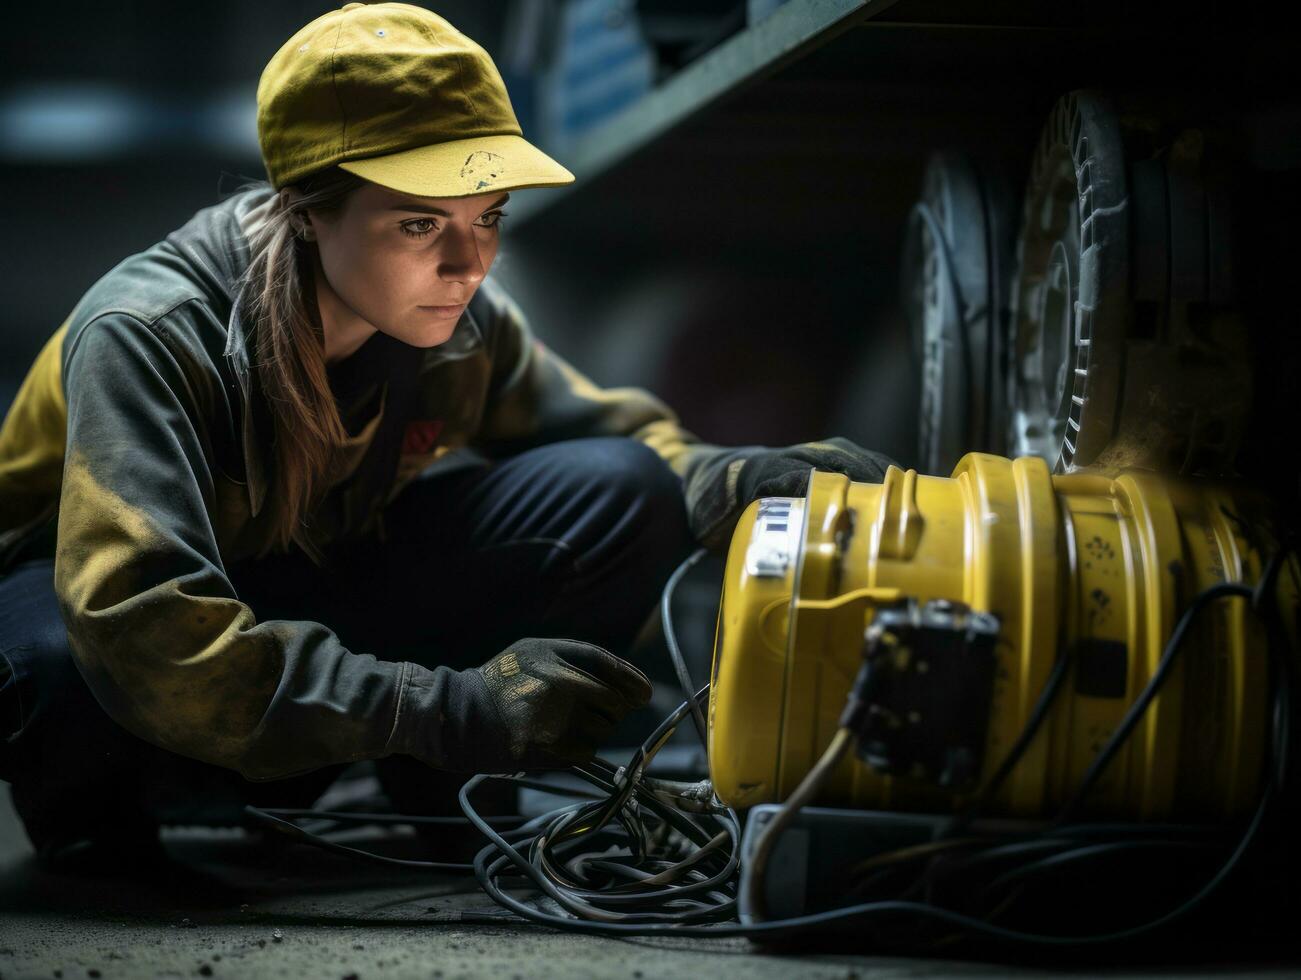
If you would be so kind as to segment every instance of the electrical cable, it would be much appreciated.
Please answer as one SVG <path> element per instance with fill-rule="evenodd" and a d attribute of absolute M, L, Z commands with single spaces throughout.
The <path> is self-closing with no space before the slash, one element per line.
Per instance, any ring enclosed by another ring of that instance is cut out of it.
<path fill-rule="evenodd" d="M 439 871 L 473 871 L 473 865 L 461 862 L 437 862 L 395 858 L 332 841 L 317 832 L 310 831 L 294 823 L 293 819 L 313 819 L 333 824 L 372 826 L 399 825 L 424 826 L 464 826 L 471 823 L 466 816 L 437 816 L 296 808 L 265 808 L 246 804 L 242 811 L 255 822 L 265 827 L 317 848 L 343 854 L 374 863 Z M 572 787 L 560 787 L 537 780 L 517 777 L 512 779 L 517 785 L 556 795 L 605 800 L 604 795 Z M 526 820 L 518 814 L 482 818 L 491 823 L 517 826 Z"/>
<path fill-rule="evenodd" d="M 465 825 L 469 820 L 464 816 L 434 816 L 345 811 L 331 811 L 296 808 L 259 808 L 259 813 L 285 818 L 312 818 L 337 823 L 355 823 L 365 825 Z M 519 824 L 525 819 L 519 815 L 484 818 L 495 824 Z M 591 793 L 591 798 L 601 798 Z"/>
<path fill-rule="evenodd" d="M 768 863 L 777 840 L 801 808 L 814 798 L 853 745 L 854 735 L 850 728 L 838 728 L 827 748 L 812 769 L 808 772 L 780 810 L 774 815 L 757 840 L 751 858 L 750 874 L 747 878 L 746 896 L 749 906 L 757 917 L 763 918 L 766 906 L 763 885 Z"/>
<path fill-rule="evenodd" d="M 1073 848 L 1053 854 L 1035 861 L 1018 865 L 995 878 L 984 888 L 987 893 L 1038 873 L 1053 872 L 1069 864 L 1115 854 L 1145 849 L 1205 850 L 1207 845 L 1190 841 L 1172 840 L 1146 840 L 1137 839 L 1116 841 Z"/>
<path fill-rule="evenodd" d="M 463 863 L 441 862 L 396 858 L 332 841 L 320 835 L 307 831 L 290 821 L 277 816 L 263 809 L 247 805 L 243 811 L 254 820 L 272 829 L 321 849 L 341 854 L 372 863 L 427 870 L 448 871 L 473 871 L 473 865 Z"/>
<path fill-rule="evenodd" d="M 1058 655 L 1053 668 L 1032 710 L 1031 714 L 1017 739 L 993 774 L 977 791 L 970 802 L 953 819 L 942 833 L 943 838 L 955 836 L 966 828 L 993 796 L 1023 757 L 1042 725 L 1069 671 L 1073 658 L 1063 649 Z"/>
<path fill-rule="evenodd" d="M 1021 930 L 989 921 L 1006 910 L 1027 882 L 1063 866 L 1133 850 L 1171 851 L 1183 847 L 1208 848 L 1216 839 L 1203 828 L 1170 825 L 1054 823 L 1037 832 L 994 834 L 983 847 L 978 839 L 949 837 L 875 856 L 864 869 L 897 868 L 924 857 L 946 863 L 944 877 L 968 875 L 986 865 L 996 876 L 985 887 L 995 891 L 1011 885 L 1014 891 L 984 918 L 928 901 L 885 899 L 778 920 L 736 924 L 740 821 L 734 810 L 718 801 L 708 784 L 659 780 L 645 775 L 646 766 L 688 715 L 700 726 L 708 685 L 689 695 L 621 766 L 599 757 L 569 771 L 594 789 L 573 791 L 580 800 L 528 820 L 484 817 L 475 811 L 471 794 L 489 778 L 538 783 L 518 774 L 472 776 L 458 796 L 464 816 L 488 841 L 469 866 L 388 858 L 311 835 L 286 819 L 311 816 L 345 823 L 378 816 L 391 823 L 455 820 L 321 811 L 245 811 L 260 822 L 313 845 L 386 864 L 444 870 L 472 870 L 481 887 L 506 913 L 459 913 L 456 921 L 501 924 L 518 918 L 571 932 L 598 935 L 641 935 L 777 937 L 902 917 L 957 929 L 963 934 L 1019 945 L 1066 947 L 1118 942 L 1152 932 L 1198 907 L 1231 874 L 1255 839 L 1286 774 L 1290 741 L 1292 681 L 1286 654 L 1278 643 L 1270 643 L 1271 737 L 1257 807 L 1225 860 L 1204 884 L 1172 910 L 1139 925 L 1092 934 L 1058 935 Z M 1255 587 L 1223 582 L 1198 595 L 1181 616 L 1150 679 L 1062 812 L 1070 816 L 1143 716 L 1170 671 L 1196 613 L 1220 597 L 1247 596 L 1254 611 L 1270 622 L 1273 585 L 1284 557 L 1276 551 Z M 758 838 L 747 876 L 747 907 L 762 911 L 765 870 L 779 836 L 823 784 L 853 743 L 843 728 Z M 962 829 L 1012 771 L 1043 722 L 1070 666 L 1065 655 L 1058 659 L 1021 734 L 995 772 L 949 829 Z M 665 632 L 680 680 L 690 693 L 690 678 L 669 617 Z M 703 549 L 678 567 L 663 591 L 665 605 L 685 572 L 700 559 Z M 534 887 L 542 896 L 530 902 L 511 893 L 509 881 Z M 935 862 L 917 882 L 933 886 Z M 570 789 L 544 784 L 548 793 L 569 794 Z"/>
<path fill-rule="evenodd" d="M 571 932 L 596 935 L 675 935 L 688 938 L 739 936 L 755 938 L 795 935 L 816 929 L 891 916 L 909 915 L 956 927 L 983 936 L 1012 943 L 1045 946 L 1074 946 L 1113 942 L 1143 934 L 1190 910 L 1218 887 L 1254 839 L 1270 798 L 1264 796 L 1239 844 L 1215 876 L 1189 900 L 1168 914 L 1138 927 L 1090 936 L 1055 936 L 1009 929 L 966 914 L 922 902 L 878 901 L 778 920 L 740 925 L 721 923 L 707 925 L 678 921 L 664 922 L 624 921 L 602 914 L 596 921 L 551 913 L 522 901 L 501 888 L 498 881 L 507 864 L 512 864 L 554 898 L 545 876 L 529 874 L 532 864 L 502 835 L 475 814 L 467 796 L 484 779 L 503 777 L 474 776 L 461 790 L 461 806 L 492 843 L 477 854 L 474 866 L 480 885 L 499 904 L 530 921 Z M 458 914 L 457 922 L 489 922 L 495 924 L 510 920 L 495 914 Z M 1286 704 L 1276 708 L 1275 719 L 1286 717 Z M 498 855 L 491 865 L 487 860 L 494 852 Z"/>
<path fill-rule="evenodd" d="M 1081 807 L 1085 799 L 1108 765 L 1124 744 L 1156 696 L 1169 673 L 1186 634 L 1198 612 L 1216 599 L 1227 596 L 1254 597 L 1254 592 L 1250 587 L 1237 583 L 1224 582 L 1211 586 L 1195 597 L 1178 621 L 1167 643 L 1157 666 L 1148 682 L 1128 710 L 1102 749 L 1097 754 L 1071 799 L 1062 807 L 1054 821 L 1055 825 L 1066 824 Z"/>
<path fill-rule="evenodd" d="M 1184 915 L 1202 903 L 1234 869 L 1255 838 L 1274 795 L 1275 782 L 1271 777 L 1263 790 L 1255 812 L 1228 858 L 1207 882 L 1179 906 L 1141 925 L 1089 935 L 1054 935 L 1007 928 L 973 916 L 920 901 L 876 901 L 784 919 L 740 925 L 722 924 L 708 926 L 646 922 L 588 921 L 559 916 L 529 904 L 495 886 L 493 880 L 479 873 L 480 882 L 496 901 L 529 920 L 575 932 L 600 935 L 748 936 L 753 937 L 792 935 L 827 926 L 869 921 L 883 917 L 905 915 L 954 926 L 970 933 L 1020 945 L 1063 947 L 1106 944 L 1142 936 Z M 494 842 L 476 857 L 477 872 L 488 867 L 486 858 L 496 850 L 499 855 L 492 867 L 499 872 L 506 862 L 513 863 L 547 893 L 545 879 L 530 873 L 532 866 L 502 837 L 484 822 L 479 828 Z M 1275 688 L 1274 723 L 1284 728 L 1274 743 L 1286 752 L 1290 707 L 1290 690 L 1282 683 Z M 472 788 L 468 782 L 461 795 L 463 809 L 473 811 L 467 796 Z"/>
<path fill-rule="evenodd" d="M 974 837 L 960 838 L 954 837 L 950 838 L 946 837 L 877 854 L 865 859 L 854 866 L 852 874 L 861 876 L 878 869 L 932 857 L 944 851 L 986 843 L 986 838 Z"/>
<path fill-rule="evenodd" d="M 490 775 L 475 776 L 460 789 L 461 808 L 491 842 L 475 858 L 475 870 L 481 886 L 494 899 L 513 908 L 501 879 L 510 871 L 523 875 L 566 912 L 602 924 L 679 924 L 723 921 L 735 917 L 735 879 L 739 866 L 739 820 L 731 809 L 715 803 L 702 813 L 681 812 L 660 798 L 669 784 L 643 779 L 644 768 L 676 727 L 691 713 L 691 705 L 708 695 L 704 687 L 666 719 L 612 778 L 578 767 L 574 770 L 597 785 L 611 789 L 609 804 L 593 803 L 571 808 L 558 817 L 533 823 L 537 831 L 525 840 L 509 841 L 476 813 L 469 797 Z M 589 854 L 561 853 L 561 849 L 573 849 L 600 834 L 617 818 L 632 845 L 625 859 L 604 848 L 598 861 Z M 615 886 L 593 878 L 591 871 L 613 872 L 622 880 Z M 648 815 L 656 818 L 663 833 L 648 833 L 643 822 Z M 646 864 L 649 857 L 654 870 L 647 876 L 624 862 Z M 702 809 L 698 796 L 687 800 L 692 809 Z M 661 843 L 648 847 L 645 842 L 655 839 Z"/>
<path fill-rule="evenodd" d="M 695 702 L 693 695 L 695 690 L 685 658 L 678 643 L 672 617 L 672 598 L 682 578 L 708 553 L 707 549 L 699 548 L 684 560 L 672 574 L 663 588 L 660 607 L 663 632 L 671 659 L 681 687 L 683 697 L 692 705 L 692 719 L 701 742 L 707 748 L 708 737 L 706 720 L 703 712 Z"/>
<path fill-rule="evenodd" d="M 1086 824 L 1073 828 L 1068 826 L 1067 817 L 1076 810 L 1147 708 L 1164 682 L 1186 632 L 1199 610 L 1222 595 L 1248 595 L 1254 608 L 1268 623 L 1276 619 L 1265 606 L 1266 599 L 1274 601 L 1273 589 L 1283 562 L 1293 552 L 1290 539 L 1273 553 L 1256 586 L 1250 589 L 1235 583 L 1220 583 L 1196 597 L 1185 611 L 1168 641 L 1157 669 L 1108 743 L 1095 759 L 1072 800 L 1065 806 L 1051 828 L 1056 832 L 1073 830 L 1078 834 L 1100 833 L 1103 826 Z M 1065 673 L 1066 658 L 1060 656 L 1026 727 L 999 769 L 964 813 L 954 820 L 940 836 L 941 840 L 966 827 L 983 801 L 987 800 L 1027 747 L 1040 723 Z M 1117 829 L 1129 838 L 1121 843 L 1130 844 L 1133 838 L 1151 836 L 1152 827 L 1126 823 Z M 1175 840 L 1151 840 L 1149 846 L 1196 846 L 1186 836 L 1188 828 L 1182 828 L 1185 837 Z M 1285 656 L 1271 661 L 1271 669 L 1282 667 L 1285 673 L 1289 667 Z M 1035 868 L 1052 867 L 1053 857 L 1033 862 Z M 929 868 L 916 885 L 927 885 L 934 869 Z M 981 857 L 967 859 L 968 865 L 980 863 Z M 986 854 L 994 854 L 1003 849 L 994 849 Z"/>
<path fill-rule="evenodd" d="M 1085 937 L 1052 936 L 1032 933 L 1020 933 L 1016 941 L 1052 945 L 1068 942 L 1084 944 L 1117 942 L 1144 934 L 1188 913 L 1213 892 L 1236 865 L 1256 834 L 1277 788 L 1278 774 L 1286 771 L 1287 736 L 1290 708 L 1290 683 L 1287 677 L 1286 655 L 1274 644 L 1267 646 L 1275 692 L 1274 716 L 1275 736 L 1271 754 L 1284 756 L 1265 777 L 1257 809 L 1232 854 L 1211 879 L 1191 897 L 1165 914 L 1138 926 Z M 1167 676 L 1190 625 L 1199 610 L 1218 598 L 1234 595 L 1251 597 L 1253 608 L 1264 616 L 1263 596 L 1272 589 L 1272 581 L 1282 560 L 1280 550 L 1272 557 L 1255 589 L 1236 583 L 1219 583 L 1199 594 L 1184 612 L 1168 640 L 1157 669 L 1087 773 L 1074 797 L 1065 807 L 1053 827 L 1066 823 L 1065 817 L 1075 809 L 1141 718 Z M 747 899 L 753 903 L 752 894 L 762 895 L 762 864 L 748 880 Z M 798 809 L 794 793 L 777 816 L 791 820 Z M 1049 677 L 1044 694 L 1055 693 L 1054 677 Z M 1057 684 L 1064 675 L 1064 658 L 1059 658 Z M 1024 730 L 1018 744 L 1023 750 L 1030 740 Z M 1036 711 L 1051 699 L 1041 695 Z"/>

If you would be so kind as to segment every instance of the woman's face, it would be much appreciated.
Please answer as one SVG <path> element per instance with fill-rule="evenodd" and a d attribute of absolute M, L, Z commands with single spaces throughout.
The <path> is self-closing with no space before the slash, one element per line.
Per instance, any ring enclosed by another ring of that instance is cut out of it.
<path fill-rule="evenodd" d="M 446 341 L 493 262 L 498 248 L 500 211 L 510 195 L 498 192 L 451 198 L 416 197 L 367 182 L 348 196 L 339 212 L 308 215 L 329 293 L 324 299 L 337 309 L 332 311 L 336 318 L 351 320 L 353 316 L 380 331 L 415 347 L 431 347 Z"/>

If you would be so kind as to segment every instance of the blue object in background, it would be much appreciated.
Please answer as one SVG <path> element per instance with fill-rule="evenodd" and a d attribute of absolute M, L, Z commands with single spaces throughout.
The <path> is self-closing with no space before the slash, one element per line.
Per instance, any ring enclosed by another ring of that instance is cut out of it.
<path fill-rule="evenodd" d="M 540 136 L 549 147 L 561 152 L 578 138 L 615 116 L 650 90 L 654 77 L 654 57 L 639 28 L 631 0 L 567 0 L 558 7 L 552 57 L 539 74 L 537 106 Z"/>
<path fill-rule="evenodd" d="M 254 85 L 217 89 L 200 97 L 190 95 L 177 97 L 111 80 L 82 81 L 59 79 L 26 82 L 0 90 L 0 164 L 96 164 L 140 153 L 215 152 L 230 158 L 259 159 Z"/>
<path fill-rule="evenodd" d="M 771 15 L 776 9 L 784 4 L 787 0 L 748 0 L 747 7 L 747 24 L 753 25 Z"/>

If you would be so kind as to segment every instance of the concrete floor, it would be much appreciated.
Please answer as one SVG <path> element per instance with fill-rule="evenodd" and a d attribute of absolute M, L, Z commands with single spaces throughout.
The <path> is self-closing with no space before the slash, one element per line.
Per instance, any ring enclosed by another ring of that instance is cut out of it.
<path fill-rule="evenodd" d="M 0 823 L 3 856 L 0 860 L 0 977 L 186 977 L 190 976 L 279 977 L 649 977 L 696 974 L 726 975 L 742 969 L 756 977 L 800 976 L 841 978 L 857 973 L 884 976 L 918 976 L 917 965 L 908 961 L 883 961 L 851 956 L 754 956 L 744 941 L 609 940 L 565 935 L 538 928 L 462 926 L 449 921 L 459 909 L 488 910 L 492 903 L 462 878 L 376 869 L 290 845 L 257 846 L 233 833 L 169 833 L 166 846 L 179 865 L 171 871 L 130 878 L 75 878 L 46 874 L 37 869 L 6 795 Z M 989 976 L 1002 971 L 951 965 L 944 975 Z"/>
<path fill-rule="evenodd" d="M 740 940 L 697 941 L 649 939 L 614 940 L 566 935 L 535 927 L 466 925 L 455 922 L 458 910 L 491 910 L 491 903 L 465 879 L 372 867 L 279 841 L 257 844 L 237 832 L 169 832 L 164 841 L 174 864 L 165 870 L 118 877 L 71 877 L 39 871 L 4 791 L 0 793 L 0 978 L 242 977 L 401 978 L 509 977 L 538 978 L 714 976 L 848 978 L 1056 977 L 1063 974 L 979 963 L 875 957 L 839 953 L 774 955 Z M 1294 967 L 1214 965 L 1195 975 L 1188 970 L 1106 971 L 1113 980 L 1131 976 L 1209 975 L 1271 978 L 1301 975 Z"/>

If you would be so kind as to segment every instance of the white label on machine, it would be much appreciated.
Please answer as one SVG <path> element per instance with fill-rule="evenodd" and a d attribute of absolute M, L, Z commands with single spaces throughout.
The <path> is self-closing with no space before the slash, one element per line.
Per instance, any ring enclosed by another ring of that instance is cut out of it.
<path fill-rule="evenodd" d="M 763 578 L 784 577 L 798 553 L 802 531 L 805 502 L 804 498 L 762 498 L 759 503 L 759 510 L 746 555 L 746 569 L 749 576 Z"/>

